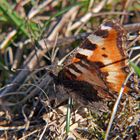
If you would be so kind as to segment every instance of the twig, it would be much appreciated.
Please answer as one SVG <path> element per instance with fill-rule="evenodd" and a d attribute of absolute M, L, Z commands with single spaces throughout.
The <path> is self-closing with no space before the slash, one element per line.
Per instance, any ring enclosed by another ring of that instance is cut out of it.
<path fill-rule="evenodd" d="M 42 140 L 45 133 L 47 129 L 48 125 L 47 122 L 42 133 L 39 138 L 39 140 Z"/>
<path fill-rule="evenodd" d="M 107 0 L 104 0 L 102 1 L 95 7 L 91 10 L 93 12 L 89 12 L 86 14 L 78 21 L 71 26 L 71 30 L 73 30 L 77 28 L 83 24 L 87 23 L 88 19 L 89 21 L 90 19 L 93 15 L 93 13 L 97 13 L 102 9 L 105 4 L 106 4 Z"/>
<path fill-rule="evenodd" d="M 130 6 L 131 8 L 130 4 L 131 6 L 133 1 L 131 0 L 126 0 L 125 6 L 124 7 L 123 12 L 126 12 L 126 9 L 127 11 Z M 123 23 L 123 22 L 126 16 L 124 15 L 122 15 L 120 22 L 122 25 Z"/>
<path fill-rule="evenodd" d="M 24 136 L 18 139 L 19 140 L 24 140 L 28 137 L 34 134 L 35 133 L 36 133 L 42 129 L 37 129 Z"/>
<path fill-rule="evenodd" d="M 6 48 L 6 50 L 4 52 L 4 59 L 5 63 L 7 66 L 7 67 L 12 65 L 13 64 L 13 60 L 14 56 L 13 55 L 13 51 L 11 47 L 10 47 Z"/>
<path fill-rule="evenodd" d="M 44 10 L 46 6 L 52 2 L 52 0 L 48 0 L 46 1 L 45 1 L 38 6 L 37 7 L 33 7 L 29 13 L 28 16 L 29 20 L 30 19 L 40 12 L 43 8 Z"/>
<path fill-rule="evenodd" d="M 12 31 L 8 34 L 6 38 L 2 43 L 0 46 L 0 50 L 4 51 L 4 50 L 7 46 L 8 44 L 16 34 L 17 32 L 18 31 L 14 30 Z"/>
<path fill-rule="evenodd" d="M 129 49 L 131 47 L 138 41 L 140 40 L 140 35 L 138 36 L 130 43 L 129 43 L 127 48 Z"/>
<path fill-rule="evenodd" d="M 129 32 L 133 32 L 138 31 L 140 30 L 140 23 L 133 23 L 135 24 L 130 24 L 124 25 L 125 30 Z"/>
<path fill-rule="evenodd" d="M 20 63 L 22 57 L 24 46 L 23 48 L 23 43 L 19 43 L 19 45 L 16 52 L 15 57 L 11 70 L 15 71 L 18 67 Z"/>

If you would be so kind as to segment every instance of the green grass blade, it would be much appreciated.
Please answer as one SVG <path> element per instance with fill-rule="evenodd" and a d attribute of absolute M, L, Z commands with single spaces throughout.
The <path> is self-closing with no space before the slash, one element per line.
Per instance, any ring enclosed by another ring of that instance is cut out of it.
<path fill-rule="evenodd" d="M 17 29 L 22 32 L 25 36 L 29 38 L 30 36 L 29 32 L 28 31 L 28 27 L 32 27 L 32 29 L 37 29 L 37 28 L 36 24 L 29 22 L 31 23 L 27 23 L 27 21 L 23 18 L 21 18 L 19 14 L 14 11 L 13 10 L 11 7 L 11 5 L 6 1 L 8 0 L 1 0 L 0 3 L 0 12 L 2 12 L 4 17 L 7 18 L 8 21 L 15 26 L 16 26 Z"/>
<path fill-rule="evenodd" d="M 71 112 L 72 102 L 72 98 L 69 97 L 67 110 L 66 123 L 66 132 L 67 136 L 70 130 L 70 124 Z"/>
<path fill-rule="evenodd" d="M 130 65 L 138 75 L 139 77 L 140 75 L 140 67 L 138 67 L 135 63 L 131 62 L 129 62 Z"/>

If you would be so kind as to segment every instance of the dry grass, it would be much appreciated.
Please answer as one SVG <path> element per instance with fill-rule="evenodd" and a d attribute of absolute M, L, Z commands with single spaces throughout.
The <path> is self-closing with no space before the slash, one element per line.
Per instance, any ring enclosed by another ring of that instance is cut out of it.
<path fill-rule="evenodd" d="M 75 1 L 71 0 L 64 1 L 60 0 L 53 1 L 53 0 L 36 1 L 26 0 L 15 2 L 11 0 L 1 0 L 0 5 L 0 83 L 0 139 L 4 140 L 11 139 L 16 139 L 20 140 L 27 139 L 40 139 L 38 140 L 53 139 L 74 139 L 85 140 L 87 139 L 100 140 L 104 139 L 109 120 L 111 115 L 111 111 L 106 113 L 99 115 L 86 108 L 81 107 L 77 103 L 73 103 L 72 107 L 68 108 L 68 95 L 63 94 L 58 90 L 49 74 L 50 70 L 57 74 L 60 68 L 56 66 L 68 53 L 82 42 L 87 35 L 95 30 L 97 26 L 101 24 L 104 19 L 111 19 L 120 21 L 124 26 L 128 32 L 129 39 L 131 37 L 129 33 L 133 35 L 131 40 L 128 40 L 128 48 L 140 46 L 140 39 L 139 35 L 140 23 L 140 4 L 139 0 L 132 0 L 121 1 L 105 0 L 99 1 L 89 0 L 85 1 L 79 0 Z M 140 117 L 139 102 L 129 96 L 125 96 L 121 102 L 110 131 L 108 139 L 115 140 L 123 139 L 128 140 L 136 140 L 140 139 Z M 134 55 L 135 56 L 139 54 L 139 50 L 137 49 Z M 71 116 L 67 115 L 71 110 Z"/>

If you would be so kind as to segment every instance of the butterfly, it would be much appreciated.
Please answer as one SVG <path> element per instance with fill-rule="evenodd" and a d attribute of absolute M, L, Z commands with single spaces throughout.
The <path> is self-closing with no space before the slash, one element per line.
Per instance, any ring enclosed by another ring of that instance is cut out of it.
<path fill-rule="evenodd" d="M 124 29 L 120 24 L 109 20 L 102 23 L 98 29 L 93 33 L 89 35 L 70 57 L 66 60 L 65 65 L 62 70 L 58 74 L 57 81 L 57 85 L 63 86 L 65 91 L 76 101 L 85 106 L 89 106 L 95 110 L 103 110 L 103 111 L 107 110 L 107 106 L 106 101 L 109 101 L 115 99 L 119 92 L 129 72 L 129 67 L 127 66 L 128 56 L 126 53 L 126 33 Z M 132 92 L 133 89 L 127 84 L 125 87 L 124 92 L 127 93 Z"/>

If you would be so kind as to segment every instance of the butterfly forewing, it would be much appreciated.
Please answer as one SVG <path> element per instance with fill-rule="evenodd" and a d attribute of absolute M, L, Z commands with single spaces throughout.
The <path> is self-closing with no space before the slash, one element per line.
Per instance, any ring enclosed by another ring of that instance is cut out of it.
<path fill-rule="evenodd" d="M 58 77 L 60 78 L 58 78 L 61 84 L 68 89 L 70 95 L 74 96 L 74 98 L 79 98 L 85 102 L 96 102 L 96 105 L 100 102 L 107 99 L 111 99 L 113 98 L 115 93 L 118 93 L 120 89 L 128 74 L 125 70 L 126 66 L 127 55 L 125 53 L 125 49 L 126 37 L 124 29 L 117 23 L 111 21 L 107 21 L 102 24 L 96 32 L 88 36 L 87 38 L 77 50 L 73 58 L 70 58 L 67 65 L 59 72 Z M 129 88 L 125 87 L 125 92 L 129 92 Z"/>

